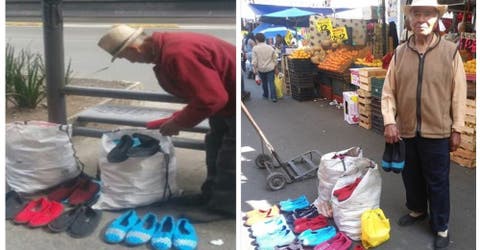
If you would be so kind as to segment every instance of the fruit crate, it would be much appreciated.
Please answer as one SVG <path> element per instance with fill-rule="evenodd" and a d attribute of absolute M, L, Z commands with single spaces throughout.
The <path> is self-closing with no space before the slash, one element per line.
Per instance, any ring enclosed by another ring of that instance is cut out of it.
<path fill-rule="evenodd" d="M 325 98 L 330 101 L 333 98 L 332 87 L 327 85 L 321 84 L 319 85 L 320 89 L 320 96 L 323 98 Z"/>
<path fill-rule="evenodd" d="M 300 87 L 293 85 L 291 85 L 291 94 L 292 98 L 298 101 L 308 101 L 318 97 L 318 95 L 317 90 L 313 87 Z"/>
<path fill-rule="evenodd" d="M 313 72 L 315 68 L 315 65 L 309 60 L 311 59 L 288 59 L 288 61 L 287 63 L 289 72 Z"/>
<path fill-rule="evenodd" d="M 292 85 L 296 85 L 298 87 L 313 87 L 314 85 L 314 78 L 311 72 L 309 73 L 302 73 L 290 72 L 289 75 L 290 84 Z"/>
<path fill-rule="evenodd" d="M 383 135 L 384 131 L 383 116 L 382 118 L 381 114 L 379 115 L 376 113 L 372 112 L 371 121 L 372 126 L 372 130 L 379 134 Z"/>

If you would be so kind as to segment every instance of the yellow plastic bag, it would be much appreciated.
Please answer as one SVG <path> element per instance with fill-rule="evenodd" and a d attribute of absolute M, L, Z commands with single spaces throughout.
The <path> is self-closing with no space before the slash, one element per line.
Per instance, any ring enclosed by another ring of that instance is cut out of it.
<path fill-rule="evenodd" d="M 361 217 L 361 239 L 363 247 L 366 249 L 378 246 L 390 238 L 390 225 L 389 221 L 385 216 L 381 208 L 376 208 L 378 209 L 368 210 L 363 213 Z"/>
<path fill-rule="evenodd" d="M 274 83 L 276 91 L 276 97 L 278 98 L 282 98 L 283 96 L 283 85 L 281 77 L 280 79 L 280 74 L 276 74 L 274 79 Z"/>

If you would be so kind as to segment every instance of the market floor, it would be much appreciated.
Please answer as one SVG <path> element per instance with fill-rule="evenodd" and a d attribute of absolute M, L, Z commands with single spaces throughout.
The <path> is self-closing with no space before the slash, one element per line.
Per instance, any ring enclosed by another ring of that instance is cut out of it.
<path fill-rule="evenodd" d="M 343 119 L 343 110 L 330 105 L 327 101 L 323 100 L 300 102 L 288 97 L 281 99 L 275 103 L 262 98 L 261 87 L 256 85 L 252 80 L 248 80 L 245 88 L 251 92 L 251 99 L 246 102 L 246 106 L 282 160 L 287 161 L 307 151 L 316 149 L 324 154 L 330 152 L 342 150 L 356 145 L 363 149 L 364 156 L 380 163 L 383 152 L 384 142 L 383 136 L 372 131 L 361 128 L 356 125 L 349 125 Z M 311 203 L 317 198 L 317 191 L 318 179 L 314 178 L 288 184 L 281 191 L 267 191 L 265 178 L 268 174 L 267 170 L 256 168 L 255 163 L 255 157 L 263 151 L 260 137 L 243 113 L 241 119 L 242 136 L 241 141 L 241 187 L 242 197 L 241 210 L 243 215 L 250 210 L 275 204 L 282 200 L 306 195 Z M 429 228 L 428 219 L 407 228 L 400 228 L 395 221 L 407 212 L 401 175 L 381 171 L 382 179 L 382 190 L 380 206 L 390 220 L 391 230 L 389 240 L 375 249 L 395 250 L 414 249 L 433 249 L 433 236 Z M 467 250 L 475 249 L 476 238 L 475 189 L 476 173 L 475 169 L 463 168 L 452 162 L 451 167 L 450 183 L 451 211 L 449 229 L 451 245 L 448 249 Z M 242 243 L 242 249 L 254 249 L 247 227 L 242 226 L 239 239 Z"/>
<path fill-rule="evenodd" d="M 65 233 L 54 234 L 43 228 L 32 229 L 22 225 L 16 225 L 7 220 L 5 224 L 5 232 L 6 240 L 5 245 L 7 250 L 36 250 L 40 249 L 59 250 L 63 250 L 67 249 L 72 250 L 98 250 L 103 249 L 108 250 L 133 249 L 123 244 L 116 244 L 110 245 L 105 243 L 102 239 L 103 235 L 102 233 L 107 225 L 124 211 L 104 211 L 99 225 L 93 233 L 88 237 L 80 239 L 76 239 L 69 236 Z M 194 192 L 199 189 L 206 175 L 205 160 L 205 151 L 188 150 L 176 148 L 177 166 L 177 184 L 187 192 Z M 231 250 L 235 249 L 236 239 L 235 219 L 227 220 L 209 223 L 194 224 L 199 240 L 198 249 L 215 249 L 222 250 L 226 249 Z M 74 137 L 73 143 L 79 158 L 85 165 L 85 173 L 95 177 L 100 145 L 100 139 L 81 137 Z M 140 216 L 152 211 L 160 218 L 167 214 L 172 215 L 176 218 L 182 213 L 185 212 L 172 205 L 165 204 L 158 206 L 153 205 L 136 209 Z M 154 249 L 148 244 L 134 247 L 134 249 Z M 220 238 L 224 244 L 220 246 L 212 245 L 211 241 L 219 240 Z"/>

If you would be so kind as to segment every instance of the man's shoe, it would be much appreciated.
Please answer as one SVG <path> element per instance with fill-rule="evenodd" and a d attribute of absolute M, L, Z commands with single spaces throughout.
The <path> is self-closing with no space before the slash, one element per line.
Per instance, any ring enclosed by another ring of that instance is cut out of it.
<path fill-rule="evenodd" d="M 446 237 L 441 237 L 443 236 L 437 235 L 435 236 L 434 245 L 434 249 L 437 250 L 438 248 L 438 250 L 446 248 L 449 244 L 450 240 L 449 239 L 449 235 L 448 233 Z"/>
<path fill-rule="evenodd" d="M 407 214 L 401 217 L 398 221 L 398 225 L 401 226 L 409 226 L 413 224 L 418 221 L 421 221 L 426 218 L 427 214 L 428 213 L 423 213 L 423 214 L 417 217 L 414 217 L 409 214 Z"/>

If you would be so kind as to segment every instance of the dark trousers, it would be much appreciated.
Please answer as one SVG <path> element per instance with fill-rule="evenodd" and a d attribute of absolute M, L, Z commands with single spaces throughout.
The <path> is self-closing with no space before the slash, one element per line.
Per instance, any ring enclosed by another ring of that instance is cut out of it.
<path fill-rule="evenodd" d="M 234 116 L 232 117 L 209 117 L 210 131 L 205 135 L 206 151 L 207 179 L 202 186 L 202 193 L 206 195 L 210 200 L 209 205 L 216 209 L 231 213 L 235 213 L 236 203 L 236 145 L 236 121 Z"/>
<path fill-rule="evenodd" d="M 405 139 L 406 151 L 406 158 L 405 167 L 402 174 L 406 192 L 406 205 L 409 210 L 420 212 L 426 212 L 429 204 L 430 221 L 433 232 L 445 231 L 448 227 L 450 210 L 449 187 L 449 172 L 450 168 L 449 139 L 430 139 L 417 136 L 416 138 Z"/>
<path fill-rule="evenodd" d="M 276 93 L 274 82 L 274 78 L 275 74 L 274 70 L 271 71 L 267 72 L 259 72 L 259 77 L 261 78 L 263 90 L 263 97 L 268 98 L 269 98 L 269 92 L 271 100 L 277 100 Z"/>

